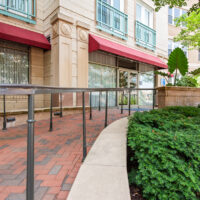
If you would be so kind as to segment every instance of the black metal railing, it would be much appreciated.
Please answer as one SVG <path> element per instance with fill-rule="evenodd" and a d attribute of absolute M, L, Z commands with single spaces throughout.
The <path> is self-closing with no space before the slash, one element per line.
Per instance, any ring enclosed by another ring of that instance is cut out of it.
<path fill-rule="evenodd" d="M 108 102 L 108 96 L 109 92 L 116 92 L 116 94 L 121 91 L 122 95 L 122 102 L 124 98 L 125 92 L 128 92 L 129 97 L 128 106 L 128 115 L 132 114 L 131 113 L 131 91 L 152 91 L 153 95 L 152 102 L 152 110 L 155 106 L 155 100 L 156 90 L 153 88 L 70 88 L 52 87 L 32 85 L 0 85 L 0 93 L 3 97 L 3 130 L 5 131 L 7 130 L 6 123 L 6 95 L 28 95 L 28 118 L 27 122 L 28 126 L 27 127 L 28 131 L 27 144 L 27 172 L 26 195 L 26 200 L 34 200 L 34 122 L 35 124 L 34 115 L 34 96 L 38 94 L 50 94 L 50 116 L 49 131 L 53 131 L 53 94 L 60 94 L 60 111 L 59 116 L 61 117 L 63 116 L 62 95 L 64 93 L 82 93 L 82 104 L 83 136 L 83 162 L 87 155 L 86 132 L 86 111 L 85 94 L 89 93 L 90 97 L 89 108 L 89 117 L 90 121 L 93 117 L 92 106 L 92 96 L 93 92 L 99 92 L 99 104 L 96 108 L 100 111 L 102 107 L 101 102 L 102 97 L 102 93 L 105 93 L 105 121 L 104 126 L 106 127 L 108 124 L 108 111 L 109 107 Z M 122 115 L 124 111 L 124 106 L 121 102 L 121 107 L 120 111 Z"/>

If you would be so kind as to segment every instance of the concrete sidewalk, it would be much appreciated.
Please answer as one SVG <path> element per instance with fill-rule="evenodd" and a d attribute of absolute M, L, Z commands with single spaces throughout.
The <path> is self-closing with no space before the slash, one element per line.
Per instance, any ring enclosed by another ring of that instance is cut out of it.
<path fill-rule="evenodd" d="M 127 150 L 126 141 L 126 131 L 128 122 L 127 118 L 123 118 L 113 123 L 105 129 L 100 134 L 90 151 L 85 161 L 81 167 L 76 178 L 71 190 L 67 199 L 70 200 L 130 200 L 130 194 L 127 174 L 126 159 L 126 148 Z"/>

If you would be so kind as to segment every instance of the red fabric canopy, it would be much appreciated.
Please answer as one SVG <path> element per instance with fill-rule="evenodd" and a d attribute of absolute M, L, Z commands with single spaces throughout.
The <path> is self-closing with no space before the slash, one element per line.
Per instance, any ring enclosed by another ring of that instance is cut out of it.
<path fill-rule="evenodd" d="M 0 39 L 2 39 L 7 40 L 24 44 L 32 46 L 39 47 L 45 49 L 51 49 L 51 45 L 50 44 L 44 35 L 36 32 L 31 31 L 14 26 L 10 25 L 0 22 Z"/>
<path fill-rule="evenodd" d="M 111 41 L 107 40 L 97 36 L 89 34 L 89 52 L 94 52 L 92 51 L 100 50 L 108 52 L 121 56 L 134 60 L 149 64 L 156 66 L 160 68 L 165 69 L 169 67 L 159 58 L 155 56 L 150 55 L 139 51 L 128 47 Z"/>

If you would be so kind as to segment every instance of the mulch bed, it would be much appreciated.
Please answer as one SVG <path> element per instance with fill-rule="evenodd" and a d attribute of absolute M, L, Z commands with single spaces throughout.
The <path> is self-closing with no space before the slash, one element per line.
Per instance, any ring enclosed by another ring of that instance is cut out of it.
<path fill-rule="evenodd" d="M 133 185 L 131 186 L 130 187 L 131 200 L 145 200 L 142 196 L 141 192 L 139 188 L 136 187 L 138 186 Z"/>
<path fill-rule="evenodd" d="M 140 189 L 135 185 L 130 185 L 130 190 L 131 200 L 146 200 L 142 197 L 142 193 Z M 131 161 L 130 160 L 131 155 L 132 151 L 131 151 L 130 147 L 127 147 L 127 168 L 128 172 L 130 172 L 132 167 L 136 164 L 137 163 L 135 163 Z"/>

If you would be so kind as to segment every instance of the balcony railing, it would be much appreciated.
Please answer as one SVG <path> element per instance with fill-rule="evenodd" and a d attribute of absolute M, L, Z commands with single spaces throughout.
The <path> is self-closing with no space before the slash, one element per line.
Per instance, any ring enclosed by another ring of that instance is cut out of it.
<path fill-rule="evenodd" d="M 0 0 L 0 14 L 1 14 L 15 18 L 29 23 L 36 24 L 35 20 L 33 19 L 35 16 L 35 0 Z"/>
<path fill-rule="evenodd" d="M 138 21 L 136 21 L 135 34 L 136 32 L 136 44 L 140 46 L 142 46 L 146 48 L 154 51 L 156 48 L 156 31 L 149 27 L 145 25 Z"/>
<path fill-rule="evenodd" d="M 115 8 L 110 5 L 106 3 L 102 0 L 97 0 L 96 3 L 96 12 L 97 28 L 104 31 L 121 38 L 123 39 L 127 39 L 128 21 L 128 16 L 124 13 Z"/>

